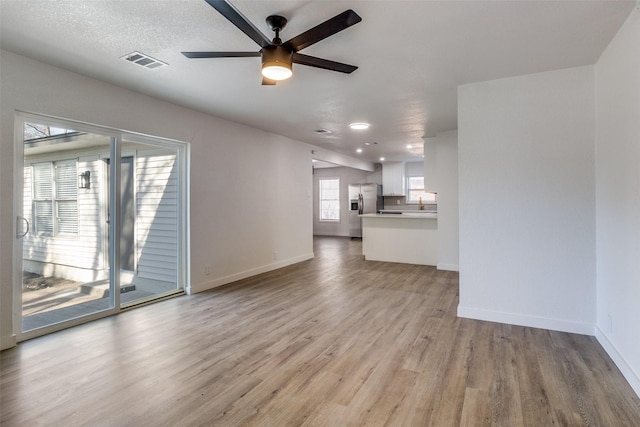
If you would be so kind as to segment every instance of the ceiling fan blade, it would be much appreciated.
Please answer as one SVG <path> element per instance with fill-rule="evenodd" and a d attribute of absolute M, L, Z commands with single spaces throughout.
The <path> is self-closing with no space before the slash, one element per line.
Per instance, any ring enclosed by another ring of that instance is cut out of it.
<path fill-rule="evenodd" d="M 219 58 L 242 57 L 260 57 L 262 53 L 258 52 L 181 52 L 185 57 L 193 59 L 196 58 Z"/>
<path fill-rule="evenodd" d="M 231 4 L 225 0 L 205 0 L 208 4 L 214 8 L 228 20 L 263 48 L 272 45 L 271 41 L 259 30 Z"/>
<path fill-rule="evenodd" d="M 311 45 L 343 30 L 361 21 L 363 19 L 352 10 L 346 10 L 346 11 L 330 19 L 283 43 L 283 45 L 292 51 L 297 52 Z"/>
<path fill-rule="evenodd" d="M 263 77 L 262 81 L 262 85 L 276 85 L 277 82 L 275 80 L 269 79 L 265 77 Z"/>
<path fill-rule="evenodd" d="M 305 55 L 298 53 L 293 53 L 293 62 L 296 63 L 309 66 L 350 74 L 358 68 L 357 66 L 350 65 L 329 60 Z"/>

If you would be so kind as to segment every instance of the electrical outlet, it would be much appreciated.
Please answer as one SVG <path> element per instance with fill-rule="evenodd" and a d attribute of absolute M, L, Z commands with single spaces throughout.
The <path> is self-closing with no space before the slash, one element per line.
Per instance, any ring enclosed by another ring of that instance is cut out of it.
<path fill-rule="evenodd" d="M 211 265 L 209 264 L 207 264 L 204 269 L 204 274 L 206 275 L 210 275 L 211 273 Z"/>
<path fill-rule="evenodd" d="M 400 205 L 400 201 L 398 198 L 396 201 L 397 206 L 398 205 Z"/>
<path fill-rule="evenodd" d="M 278 260 L 278 253 L 277 251 L 273 251 L 273 252 L 272 256 L 274 261 L 277 260 Z"/>

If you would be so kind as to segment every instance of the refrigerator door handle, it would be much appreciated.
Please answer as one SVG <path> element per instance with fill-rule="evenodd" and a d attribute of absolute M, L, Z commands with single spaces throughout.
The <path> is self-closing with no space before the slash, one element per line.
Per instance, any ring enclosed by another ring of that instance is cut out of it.
<path fill-rule="evenodd" d="M 364 200 L 362 194 L 359 194 L 358 198 L 359 214 L 363 214 L 364 206 Z"/>

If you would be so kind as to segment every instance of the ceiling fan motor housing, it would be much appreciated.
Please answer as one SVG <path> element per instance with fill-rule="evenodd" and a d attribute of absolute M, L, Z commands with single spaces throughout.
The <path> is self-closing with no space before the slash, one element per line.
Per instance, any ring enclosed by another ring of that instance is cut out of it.
<path fill-rule="evenodd" d="M 267 46 L 262 49 L 262 68 L 263 70 L 268 67 L 282 67 L 291 70 L 292 68 L 293 53 L 285 47 L 281 46 Z"/>

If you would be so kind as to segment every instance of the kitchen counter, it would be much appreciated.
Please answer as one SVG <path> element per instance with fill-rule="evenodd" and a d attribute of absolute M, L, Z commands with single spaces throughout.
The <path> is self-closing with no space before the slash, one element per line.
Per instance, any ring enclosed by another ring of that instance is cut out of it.
<path fill-rule="evenodd" d="M 437 266 L 437 213 L 403 213 L 401 214 L 367 214 L 361 215 L 362 221 L 362 241 L 363 253 L 366 260 L 394 262 Z"/>
<path fill-rule="evenodd" d="M 437 213 L 437 211 L 423 209 L 425 210 L 415 209 L 409 209 L 411 210 L 403 209 L 382 209 L 378 212 L 383 213 L 395 213 L 399 212 L 404 213 L 414 213 L 418 214 Z"/>
<path fill-rule="evenodd" d="M 424 219 L 437 219 L 437 213 L 413 213 L 403 212 L 401 213 L 395 213 L 391 214 L 387 213 L 381 214 L 382 213 L 374 214 L 367 214 L 359 215 L 364 218 L 367 217 L 379 217 L 401 219 L 409 219 L 413 218 Z"/>

